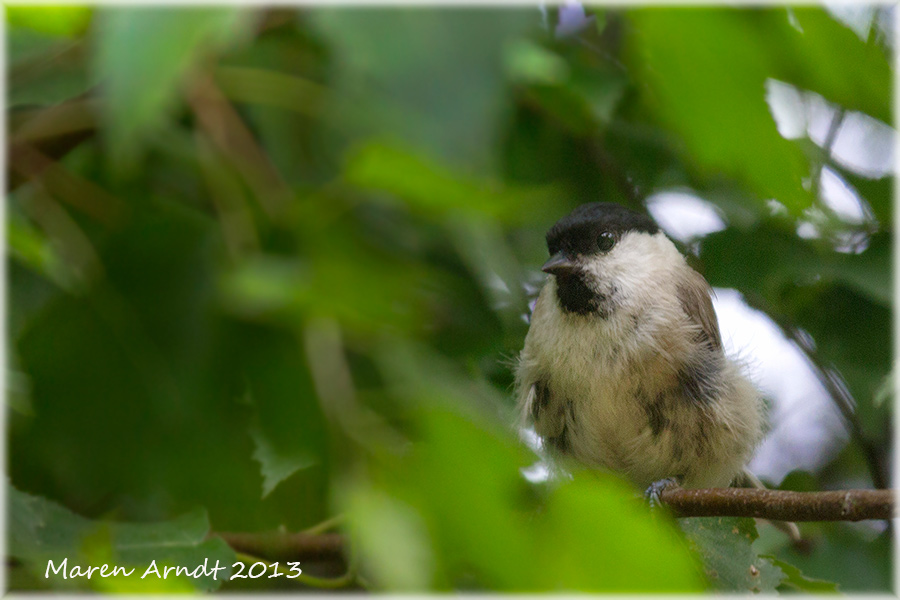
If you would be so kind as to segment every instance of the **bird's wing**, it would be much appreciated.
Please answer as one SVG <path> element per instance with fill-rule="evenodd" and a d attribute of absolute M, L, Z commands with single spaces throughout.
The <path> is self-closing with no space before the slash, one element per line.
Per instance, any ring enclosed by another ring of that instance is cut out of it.
<path fill-rule="evenodd" d="M 711 288 L 702 275 L 689 268 L 687 277 L 677 288 L 677 296 L 682 307 L 689 319 L 697 324 L 715 349 L 722 349 L 721 337 L 710 294 Z"/>

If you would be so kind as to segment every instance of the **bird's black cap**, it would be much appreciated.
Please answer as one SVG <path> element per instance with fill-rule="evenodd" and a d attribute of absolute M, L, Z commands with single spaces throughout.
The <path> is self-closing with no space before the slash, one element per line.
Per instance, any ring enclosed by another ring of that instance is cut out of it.
<path fill-rule="evenodd" d="M 660 230 L 650 217 L 613 203 L 596 202 L 581 205 L 557 222 L 548 232 L 546 238 L 550 254 L 561 252 L 568 255 L 587 254 L 597 251 L 597 237 L 607 232 L 617 240 L 628 231 L 637 231 L 655 234 Z"/>

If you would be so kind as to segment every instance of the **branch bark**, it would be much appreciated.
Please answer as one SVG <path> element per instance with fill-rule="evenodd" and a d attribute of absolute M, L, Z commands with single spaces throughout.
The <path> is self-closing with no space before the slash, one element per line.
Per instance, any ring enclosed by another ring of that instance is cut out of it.
<path fill-rule="evenodd" d="M 761 518 L 770 520 L 799 522 L 806 521 L 857 521 L 871 519 L 893 519 L 895 512 L 895 502 L 892 490 L 850 490 L 815 492 L 799 492 L 742 488 L 685 489 L 671 486 L 660 493 L 659 499 L 679 517 L 724 516 Z M 220 537 L 237 552 L 279 560 L 343 561 L 346 541 L 343 535 L 336 533 L 313 534 L 309 533 L 233 533 L 219 532 L 212 535 Z"/>
<path fill-rule="evenodd" d="M 856 521 L 872 519 L 891 519 L 895 517 L 894 498 L 892 490 L 850 490 L 815 492 L 801 492 L 739 488 L 687 489 L 671 486 L 659 494 L 660 501 L 670 507 L 678 517 L 706 516 L 720 516 L 751 517 L 782 521 Z"/>
<path fill-rule="evenodd" d="M 338 560 L 343 560 L 344 538 L 341 534 L 335 533 L 316 534 L 279 532 L 263 533 L 240 533 L 218 532 L 213 534 L 223 539 L 230 547 L 236 551 L 261 557 L 284 560 L 288 559 L 326 562 Z"/>

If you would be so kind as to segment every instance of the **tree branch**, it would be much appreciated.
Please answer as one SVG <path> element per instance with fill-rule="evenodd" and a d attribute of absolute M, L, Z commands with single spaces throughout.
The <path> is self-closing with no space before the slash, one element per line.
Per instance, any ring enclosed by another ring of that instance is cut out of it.
<path fill-rule="evenodd" d="M 678 487 L 669 487 L 660 493 L 659 499 L 679 517 L 724 516 L 761 518 L 770 520 L 799 522 L 810 521 L 853 521 L 894 518 L 894 498 L 892 490 L 850 490 L 815 492 L 801 492 L 735 488 L 685 489 Z M 345 536 L 337 533 L 233 533 L 219 532 L 212 535 L 220 537 L 236 552 L 280 560 L 344 561 Z"/>
<path fill-rule="evenodd" d="M 871 519 L 894 519 L 894 499 L 892 490 L 850 490 L 815 492 L 801 492 L 739 488 L 687 489 L 671 486 L 659 494 L 660 500 L 674 511 L 678 517 L 714 516 L 752 517 L 783 521 L 857 521 Z"/>
<path fill-rule="evenodd" d="M 330 561 L 343 560 L 344 536 L 337 533 L 330 533 L 318 534 L 277 532 L 265 533 L 240 533 L 218 532 L 213 535 L 220 537 L 233 549 L 238 552 L 275 559 L 285 559 L 316 561 Z"/>

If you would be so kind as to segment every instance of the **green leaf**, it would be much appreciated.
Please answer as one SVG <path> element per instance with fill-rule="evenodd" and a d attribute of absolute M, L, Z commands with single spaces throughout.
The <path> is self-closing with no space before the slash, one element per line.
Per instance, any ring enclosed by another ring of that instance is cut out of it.
<path fill-rule="evenodd" d="M 855 173 L 849 169 L 837 169 L 841 177 L 856 190 L 860 197 L 870 205 L 876 217 L 884 228 L 893 222 L 893 207 L 894 177 L 883 177 L 879 179 L 872 179 Z"/>
<path fill-rule="evenodd" d="M 336 120 L 350 125 L 360 135 L 393 135 L 413 146 L 454 165 L 488 173 L 492 160 L 491 151 L 495 124 L 502 114 L 503 104 L 505 50 L 508 44 L 540 22 L 537 10 L 482 8 L 379 8 L 329 9 L 321 7 L 308 15 L 332 48 L 338 65 L 334 87 L 347 101 L 334 107 Z"/>
<path fill-rule="evenodd" d="M 232 101 L 270 106 L 316 117 L 320 116 L 326 103 L 333 100 L 328 89 L 310 80 L 265 69 L 248 67 L 219 67 L 215 72 L 215 77 L 224 94 Z"/>
<path fill-rule="evenodd" d="M 864 42 L 849 28 L 838 22 L 823 9 L 818 7 L 808 6 L 791 8 L 799 30 L 792 29 L 787 33 L 790 45 L 784 57 L 784 72 L 780 77 L 803 88 L 814 90 L 827 99 L 849 110 L 859 110 L 886 123 L 892 123 L 892 73 L 889 55 L 877 44 Z"/>
<path fill-rule="evenodd" d="M 5 6 L 7 24 L 12 28 L 25 28 L 42 33 L 55 36 L 70 37 L 83 33 L 89 24 L 93 10 L 91 6 L 70 5 L 50 6 L 35 6 L 9 5 Z"/>
<path fill-rule="evenodd" d="M 715 286 L 736 288 L 746 292 L 751 291 L 761 294 L 776 305 L 787 289 L 825 284 L 838 284 L 845 285 L 874 304 L 886 308 L 892 307 L 893 295 L 891 276 L 892 237 L 883 233 L 872 235 L 868 249 L 859 254 L 844 254 L 820 247 L 789 232 L 770 220 L 745 230 L 731 228 L 707 236 L 702 247 L 706 277 Z"/>
<path fill-rule="evenodd" d="M 514 82 L 529 84 L 535 83 L 552 84 L 560 83 L 566 80 L 570 73 L 570 68 L 564 59 L 557 54 L 527 39 L 513 41 L 505 48 L 504 55 L 507 76 Z"/>
<path fill-rule="evenodd" d="M 367 488 L 358 485 L 347 492 L 347 510 L 361 557 L 362 570 L 378 589 L 401 591 L 422 591 L 430 588 L 433 580 L 434 564 L 430 539 L 424 524 L 414 508 L 376 488 Z"/>
<path fill-rule="evenodd" d="M 894 372 L 893 370 L 885 376 L 873 399 L 873 404 L 876 408 L 880 408 L 887 403 L 889 406 L 893 401 L 894 391 L 895 387 L 894 376 Z"/>
<path fill-rule="evenodd" d="M 523 93 L 532 103 L 540 106 L 575 135 L 579 137 L 593 135 L 609 126 L 613 119 L 616 110 L 628 87 L 628 80 L 622 73 L 603 64 L 586 64 L 579 59 L 570 57 L 567 62 L 561 62 L 568 68 L 560 77 L 533 78 L 522 82 L 528 84 Z M 542 49 L 542 51 L 562 61 L 561 57 Z"/>
<path fill-rule="evenodd" d="M 50 106 L 82 94 L 97 82 L 81 59 L 81 42 L 60 37 L 27 28 L 13 28 L 7 31 L 8 65 L 8 107 L 33 106 Z"/>
<path fill-rule="evenodd" d="M 445 217 L 460 214 L 509 222 L 538 220 L 547 211 L 540 208 L 546 205 L 547 191 L 539 189 L 518 189 L 505 186 L 496 181 L 477 179 L 456 173 L 410 149 L 396 144 L 373 141 L 359 147 L 350 153 L 345 168 L 345 177 L 348 182 L 362 189 L 387 192 L 406 203 L 411 208 L 431 217 Z"/>
<path fill-rule="evenodd" d="M 253 458 L 260 463 L 263 477 L 263 498 L 268 497 L 278 484 L 299 471 L 321 463 L 323 456 L 327 454 L 327 424 L 320 408 L 313 385 L 295 335 L 269 327 L 248 324 L 243 329 L 243 347 L 236 359 L 241 368 L 243 379 L 247 387 L 246 398 L 257 411 L 249 431 L 255 445 Z"/>
<path fill-rule="evenodd" d="M 433 561 L 415 561 L 397 582 L 431 581 L 431 589 L 468 589 L 506 591 L 669 591 L 703 591 L 702 572 L 671 522 L 653 520 L 627 485 L 613 478 L 589 474 L 556 484 L 549 490 L 529 484 L 520 473 L 533 457 L 505 430 L 469 409 L 470 398 L 441 389 L 440 398 L 420 398 L 404 416 L 415 423 L 416 440 L 402 458 L 389 453 L 378 453 L 365 472 L 390 499 L 355 496 L 358 525 L 374 530 L 380 525 L 363 521 L 386 518 L 400 523 L 391 526 L 406 538 L 406 553 L 419 545 L 431 543 Z M 368 552 L 384 557 L 396 542 L 370 536 Z M 361 499 L 375 504 L 366 511 Z M 475 386 L 470 386 L 469 397 L 477 394 Z"/>
<path fill-rule="evenodd" d="M 860 254 L 842 254 L 834 256 L 830 264 L 823 265 L 823 274 L 846 284 L 872 301 L 888 308 L 893 306 L 894 287 L 891 275 L 891 269 L 893 250 L 893 236 L 882 234 L 871 237 L 870 247 Z"/>
<path fill-rule="evenodd" d="M 65 579 L 61 573 L 50 572 L 49 583 L 59 587 L 89 586 L 96 590 L 117 591 L 173 591 L 171 578 L 177 579 L 174 588 L 202 591 L 213 591 L 227 578 L 235 558 L 234 552 L 219 538 L 208 538 L 209 524 L 205 511 L 197 510 L 170 521 L 155 523 L 116 523 L 86 519 L 51 501 L 21 492 L 7 485 L 7 497 L 9 504 L 9 554 L 26 563 L 34 573 L 42 576 L 47 572 L 51 559 L 55 571 L 66 559 L 69 572 L 76 564 L 84 568 L 109 564 L 135 570 L 131 575 L 106 580 L 97 574 L 89 578 Z M 214 576 L 204 574 L 196 578 L 172 574 L 162 580 L 153 574 L 140 578 L 153 564 L 153 560 L 162 575 L 164 566 L 181 566 L 193 571 L 205 563 L 208 571 L 217 565 L 227 567 Z"/>
<path fill-rule="evenodd" d="M 804 592 L 822 594 L 839 593 L 838 588 L 838 584 L 824 580 L 807 577 L 796 567 L 772 556 L 767 555 L 759 557 L 769 560 L 773 565 L 781 570 L 786 576 L 781 585 L 784 587 L 790 588 Z"/>
<path fill-rule="evenodd" d="M 172 109 L 183 78 L 204 55 L 232 40 L 240 34 L 244 13 L 233 7 L 219 9 L 201 8 L 107 8 L 100 12 L 99 34 L 93 59 L 93 67 L 104 86 L 106 105 L 101 114 L 110 146 L 110 156 L 118 167 L 132 168 L 139 155 L 141 144 L 152 130 L 163 122 L 166 113 Z"/>
<path fill-rule="evenodd" d="M 34 271 L 63 287 L 73 278 L 73 274 L 67 272 L 68 265 L 63 261 L 51 242 L 43 232 L 35 228 L 18 214 L 9 211 L 6 224 L 8 249 L 11 255 Z"/>
<path fill-rule="evenodd" d="M 528 313 L 527 301 L 519 283 L 523 278 L 521 268 L 506 241 L 500 228 L 490 221 L 475 219 L 463 219 L 461 220 L 448 220 L 447 227 L 456 249 L 472 273 L 479 281 L 485 297 L 490 299 L 492 307 L 500 314 L 508 328 L 515 328 L 523 315 Z"/>
<path fill-rule="evenodd" d="M 533 590 L 539 579 L 536 539 L 528 526 L 528 514 L 515 508 L 524 491 L 525 483 L 518 472 L 527 454 L 509 438 L 496 430 L 494 425 L 472 415 L 462 415 L 446 409 L 425 411 L 418 420 L 425 438 L 400 475 L 405 481 L 406 493 L 416 500 L 434 539 L 445 576 L 454 588 L 473 586 L 491 590 Z M 462 473 L 466 475 L 464 485 L 455 484 Z"/>
<path fill-rule="evenodd" d="M 765 81 L 775 73 L 774 63 L 786 49 L 777 44 L 789 26 L 783 14 L 768 9 L 752 10 L 697 8 L 634 9 L 627 14 L 635 30 L 630 40 L 629 60 L 636 78 L 647 85 L 641 88 L 643 101 L 660 121 L 682 139 L 688 152 L 685 158 L 694 162 L 709 179 L 723 173 L 737 179 L 755 192 L 761 203 L 770 198 L 776 198 L 798 216 L 811 203 L 812 197 L 801 185 L 802 178 L 808 176 L 808 165 L 800 148 L 780 136 L 765 99 Z"/>
<path fill-rule="evenodd" d="M 222 293 L 226 305 L 237 314 L 281 323 L 296 322 L 297 318 L 311 315 L 333 317 L 357 330 L 384 330 L 390 328 L 405 330 L 416 327 L 425 317 L 426 308 L 421 290 L 422 283 L 436 276 L 420 265 L 383 256 L 351 235 L 349 231 L 331 229 L 327 234 L 319 232 L 318 251 L 310 257 L 310 265 L 271 256 L 262 256 L 244 261 L 222 279 Z M 365 295 L 358 292 L 362 289 L 367 290 Z"/>
<path fill-rule="evenodd" d="M 295 451 L 288 454 L 281 451 L 258 429 L 252 429 L 251 433 L 255 446 L 253 458 L 260 463 L 263 477 L 263 487 L 262 498 L 266 497 L 274 490 L 277 485 L 298 471 L 310 467 L 318 462 L 316 458 L 301 450 Z"/>
<path fill-rule="evenodd" d="M 863 524 L 851 523 L 818 523 L 815 528 L 819 533 L 813 538 L 810 550 L 799 552 L 796 548 L 788 547 L 778 553 L 780 558 L 797 567 L 807 576 L 837 583 L 843 593 L 893 593 L 894 570 L 892 566 L 893 541 L 887 531 L 873 538 L 873 531 Z"/>
<path fill-rule="evenodd" d="M 748 591 L 767 593 L 774 592 L 777 587 L 785 578 L 785 574 L 769 560 L 762 558 L 753 550 L 752 543 L 758 536 L 753 519 L 728 517 L 697 517 L 679 520 L 681 527 L 687 535 L 693 546 L 703 559 L 707 574 L 715 587 L 723 591 Z"/>
<path fill-rule="evenodd" d="M 658 593 L 699 592 L 706 588 L 699 566 L 670 520 L 653 519 L 635 496 L 635 489 L 612 476 L 600 476 L 594 473 L 576 474 L 574 481 L 564 483 L 551 493 L 544 513 L 539 516 L 539 548 L 542 579 L 548 583 L 548 588 L 569 591 Z"/>

